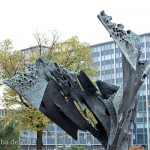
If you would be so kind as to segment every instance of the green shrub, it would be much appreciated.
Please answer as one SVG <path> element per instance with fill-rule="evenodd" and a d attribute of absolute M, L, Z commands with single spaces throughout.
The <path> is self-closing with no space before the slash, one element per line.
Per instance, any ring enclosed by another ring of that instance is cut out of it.
<path fill-rule="evenodd" d="M 72 145 L 70 150 L 85 150 L 85 146 L 82 146 Z"/>

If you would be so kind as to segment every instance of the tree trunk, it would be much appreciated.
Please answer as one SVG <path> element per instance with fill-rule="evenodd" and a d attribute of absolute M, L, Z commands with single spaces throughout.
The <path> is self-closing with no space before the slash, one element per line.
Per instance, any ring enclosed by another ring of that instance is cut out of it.
<path fill-rule="evenodd" d="M 44 132 L 40 131 L 37 131 L 37 150 L 42 150 L 42 144 L 43 146 L 42 139 L 42 133 Z"/>

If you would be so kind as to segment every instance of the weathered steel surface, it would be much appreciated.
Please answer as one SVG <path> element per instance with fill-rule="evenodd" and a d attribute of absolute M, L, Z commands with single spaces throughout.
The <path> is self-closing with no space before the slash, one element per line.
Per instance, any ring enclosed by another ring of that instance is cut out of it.
<path fill-rule="evenodd" d="M 28 68 L 29 72 L 20 73 L 11 79 L 5 79 L 4 83 L 11 87 L 35 107 L 39 109 L 44 114 L 64 130 L 75 139 L 77 139 L 77 131 L 80 130 L 88 131 L 99 140 L 106 150 L 127 150 L 131 137 L 131 125 L 134 121 L 135 114 L 137 109 L 138 103 L 137 93 L 143 82 L 150 70 L 150 66 L 148 61 L 140 61 L 140 44 L 138 36 L 130 30 L 126 31 L 123 30 L 123 25 L 110 22 L 112 18 L 108 16 L 102 11 L 98 16 L 98 17 L 111 36 L 120 48 L 122 52 L 123 83 L 120 87 L 112 84 L 101 81 L 96 81 L 97 87 L 90 80 L 82 69 L 79 74 L 77 74 L 58 65 L 58 64 L 48 60 L 43 57 L 38 58 L 34 63 L 26 63 L 26 67 Z M 96 121 L 95 125 L 86 120 L 87 118 L 86 111 L 88 108 Z"/>
<path fill-rule="evenodd" d="M 140 40 L 138 35 L 134 33 L 130 30 L 126 31 L 123 30 L 124 26 L 122 24 L 118 24 L 111 22 L 112 18 L 111 16 L 106 15 L 104 11 L 102 11 L 98 16 L 98 17 L 111 36 L 120 48 L 127 59 L 131 65 L 134 69 L 135 70 L 136 70 L 137 62 L 140 55 Z"/>

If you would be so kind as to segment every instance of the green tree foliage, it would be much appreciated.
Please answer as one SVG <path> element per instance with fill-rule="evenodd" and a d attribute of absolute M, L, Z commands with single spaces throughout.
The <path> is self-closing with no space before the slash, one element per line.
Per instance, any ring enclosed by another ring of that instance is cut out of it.
<path fill-rule="evenodd" d="M 93 60 L 91 56 L 92 52 L 92 49 L 91 49 L 89 44 L 85 42 L 80 42 L 77 36 L 73 36 L 70 38 L 62 42 L 57 42 L 57 41 L 59 37 L 58 33 L 55 31 L 56 32 L 52 32 L 52 39 L 49 45 L 48 43 L 46 38 L 43 34 L 37 33 L 34 34 L 35 37 L 37 41 L 38 45 L 37 49 L 36 49 L 29 54 L 31 59 L 28 61 L 37 59 L 38 56 L 42 55 L 46 57 L 47 59 L 51 59 L 55 62 L 68 69 L 70 69 L 77 73 L 81 70 L 81 69 L 85 71 L 87 75 L 92 77 L 94 74 L 96 70 L 96 68 L 91 66 Z M 41 45 L 46 44 L 47 45 L 46 52 L 44 48 L 44 51 Z"/>
<path fill-rule="evenodd" d="M 0 70 L 1 74 L 0 75 L 1 79 L 4 78 L 9 77 L 13 77 L 17 72 L 18 71 L 23 71 L 24 68 L 23 67 L 24 62 L 23 61 L 22 62 L 23 58 L 21 51 L 13 51 L 13 46 L 12 41 L 11 41 L 8 39 L 5 40 L 0 43 Z"/>
<path fill-rule="evenodd" d="M 16 132 L 15 128 L 18 124 L 18 122 L 16 121 L 7 122 L 7 124 L 4 120 L 3 122 L 3 119 L 0 119 L 0 149 L 3 150 L 20 150 L 19 137 L 19 132 Z"/>
<path fill-rule="evenodd" d="M 47 42 L 47 39 L 42 35 L 37 33 L 34 35 L 37 41 L 38 45 L 37 49 L 28 53 L 28 61 L 32 61 L 36 60 L 39 56 L 44 55 L 46 58 L 51 59 L 66 68 L 71 69 L 77 73 L 82 69 L 88 74 L 86 75 L 92 76 L 96 69 L 91 67 L 92 60 L 91 53 L 92 52 L 90 48 L 89 44 L 80 42 L 77 36 L 74 36 L 67 40 L 63 42 L 58 42 L 59 35 L 55 32 L 52 32 L 52 37 L 51 44 L 47 45 L 46 50 L 45 48 L 43 53 L 43 46 L 41 46 Z M 46 117 L 38 110 L 34 108 L 25 100 L 17 93 L 10 88 L 6 86 L 5 87 L 3 99 L 4 105 L 5 106 L 10 110 L 9 114 L 6 118 L 5 116 L 6 121 L 8 121 L 17 120 L 21 122 L 16 126 L 17 131 L 18 130 L 22 129 L 20 128 L 25 128 L 29 130 L 35 130 L 39 132 L 42 132 L 51 121 Z M 25 70 L 24 62 L 27 61 L 26 57 L 23 55 L 21 51 L 17 51 L 13 50 L 13 46 L 11 41 L 9 40 L 4 40 L 4 41 L 0 43 L 0 73 L 1 71 L 0 78 L 1 80 L 8 77 L 8 78 L 12 77 L 18 73 L 16 72 L 24 72 Z M 15 111 L 11 109 L 13 106 L 15 106 Z"/>
<path fill-rule="evenodd" d="M 25 100 L 17 93 L 13 90 L 7 86 L 4 86 L 3 101 L 4 105 L 8 110 L 9 112 L 7 116 L 5 116 L 5 120 L 6 122 L 10 121 L 9 122 L 18 120 L 20 123 L 14 127 L 17 129 L 18 132 L 21 128 L 27 128 L 25 129 L 32 130 L 42 132 L 50 122 L 50 120 L 46 117 L 38 110 L 35 108 L 34 108 Z M 9 40 L 4 40 L 4 41 L 0 43 L 0 73 L 1 71 L 0 77 L 1 81 L 3 78 L 10 78 L 17 74 L 18 72 L 22 72 L 25 71 L 24 63 L 25 61 L 24 56 L 23 56 L 21 51 L 17 51 L 13 50 L 12 42 Z M 13 109 L 11 108 L 15 108 L 15 110 Z"/>
<path fill-rule="evenodd" d="M 53 53 L 53 55 L 52 59 L 59 64 L 60 64 L 66 68 L 70 69 L 78 73 L 81 69 L 85 71 L 90 76 L 94 74 L 95 70 L 94 69 L 96 68 L 92 68 L 91 64 L 93 60 L 91 56 L 92 50 L 90 49 L 90 45 L 87 43 L 81 43 L 78 38 L 77 36 L 74 36 L 69 39 L 63 42 L 59 43 L 58 42 L 55 46 L 55 53 Z"/>
<path fill-rule="evenodd" d="M 10 109 L 9 116 L 5 118 L 9 119 L 14 120 L 12 119 L 19 120 L 22 122 L 22 126 L 21 124 L 18 125 L 19 127 L 17 127 L 19 131 L 19 128 L 27 127 L 30 130 L 43 130 L 43 126 L 44 126 L 42 119 L 45 120 L 46 120 L 45 116 L 36 109 L 34 108 L 25 100 L 17 93 L 13 90 L 7 86 L 6 85 L 4 89 L 3 98 L 4 106 L 7 108 L 12 108 L 13 105 L 17 106 L 17 107 L 14 112 L 12 109 Z M 11 41 L 8 39 L 0 43 L 0 69 L 1 73 L 0 77 L 1 81 L 3 78 L 10 78 L 17 74 L 18 72 L 22 72 L 26 70 L 25 69 L 24 63 L 25 61 L 21 51 L 17 51 L 13 50 L 13 46 Z M 32 113 L 35 117 L 29 118 L 29 115 L 30 117 Z M 30 118 L 30 122 L 29 120 Z"/>
<path fill-rule="evenodd" d="M 72 145 L 70 150 L 85 150 L 86 149 L 85 146 L 82 146 Z"/>

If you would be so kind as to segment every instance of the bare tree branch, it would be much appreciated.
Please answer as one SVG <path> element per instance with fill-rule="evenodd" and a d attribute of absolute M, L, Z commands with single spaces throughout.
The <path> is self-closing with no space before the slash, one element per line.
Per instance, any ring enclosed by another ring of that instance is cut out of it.
<path fill-rule="evenodd" d="M 53 31 L 52 33 L 51 31 L 52 36 L 52 40 L 50 48 L 48 55 L 48 58 L 51 59 L 52 57 L 52 52 L 53 50 L 55 45 L 60 37 L 60 33 L 59 35 L 57 31 Z"/>

